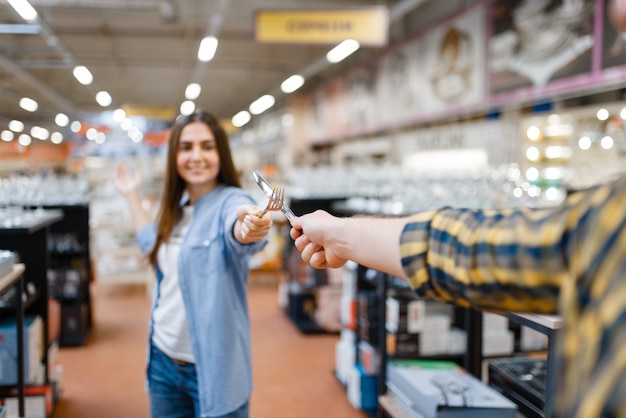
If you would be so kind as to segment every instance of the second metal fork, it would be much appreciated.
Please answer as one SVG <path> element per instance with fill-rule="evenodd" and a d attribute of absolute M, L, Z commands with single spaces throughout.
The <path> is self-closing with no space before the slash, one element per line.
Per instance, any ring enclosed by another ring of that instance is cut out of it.
<path fill-rule="evenodd" d="M 276 211 L 280 210 L 283 206 L 284 198 L 284 188 L 274 188 L 270 197 L 267 205 L 258 215 L 259 218 L 263 217 L 267 212 L 272 211 Z"/>

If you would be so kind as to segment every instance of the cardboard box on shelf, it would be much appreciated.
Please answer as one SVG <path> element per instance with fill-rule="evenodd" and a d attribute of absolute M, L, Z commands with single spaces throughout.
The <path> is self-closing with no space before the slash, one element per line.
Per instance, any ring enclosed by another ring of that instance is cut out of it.
<path fill-rule="evenodd" d="M 16 319 L 15 317 L 8 317 L 0 321 L 0 385 L 13 385 L 17 384 L 17 367 L 18 345 Z M 40 316 L 30 316 L 25 318 L 24 325 L 24 378 L 26 383 L 36 382 L 39 375 L 39 366 L 43 357 L 43 324 Z"/>
<path fill-rule="evenodd" d="M 388 365 L 387 371 L 388 385 L 395 394 L 401 395 L 414 410 L 426 418 L 459 417 L 466 417 L 471 416 L 485 418 L 489 417 L 506 418 L 517 418 L 517 406 L 494 389 L 485 384 L 455 363 L 447 361 L 423 360 L 393 360 Z"/>
<path fill-rule="evenodd" d="M 52 415 L 54 403 L 54 391 L 52 385 L 43 385 L 39 386 L 29 386 L 25 388 L 25 397 L 24 401 L 25 411 L 25 418 L 46 418 Z M 7 417 L 18 417 L 18 401 L 16 388 L 0 393 L 2 397 L 4 406 L 6 407 Z"/>

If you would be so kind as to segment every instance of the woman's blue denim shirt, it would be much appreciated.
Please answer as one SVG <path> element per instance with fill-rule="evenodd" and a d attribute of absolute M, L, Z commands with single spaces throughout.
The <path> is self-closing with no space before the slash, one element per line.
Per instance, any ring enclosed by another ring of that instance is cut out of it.
<path fill-rule="evenodd" d="M 235 239 L 232 232 L 236 219 L 236 208 L 244 204 L 257 204 L 246 191 L 239 188 L 221 185 L 199 198 L 195 204 L 193 220 L 181 246 L 178 265 L 180 287 L 185 305 L 192 346 L 196 362 L 201 416 L 206 417 L 223 415 L 236 409 L 248 401 L 252 387 L 252 372 L 250 342 L 250 327 L 246 288 L 249 271 L 248 263 L 251 255 L 261 250 L 267 243 L 267 239 L 257 243 L 243 245 Z M 156 241 L 156 224 L 149 224 L 136 234 L 136 242 L 144 253 L 150 251 Z M 159 297 L 159 284 L 162 276 L 157 266 L 157 284 L 154 288 L 152 306 L 153 311 Z M 148 337 L 152 339 L 153 321 L 151 316 Z"/>

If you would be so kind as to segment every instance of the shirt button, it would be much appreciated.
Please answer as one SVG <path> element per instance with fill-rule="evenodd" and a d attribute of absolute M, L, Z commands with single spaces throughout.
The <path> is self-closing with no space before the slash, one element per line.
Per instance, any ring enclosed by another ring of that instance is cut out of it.
<path fill-rule="evenodd" d="M 204 242 L 203 240 L 203 244 L 205 247 L 209 246 L 210 241 L 209 240 L 205 240 Z"/>

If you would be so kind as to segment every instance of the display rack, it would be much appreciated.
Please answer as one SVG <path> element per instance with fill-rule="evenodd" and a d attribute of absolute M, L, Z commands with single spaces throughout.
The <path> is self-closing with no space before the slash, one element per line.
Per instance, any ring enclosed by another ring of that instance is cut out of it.
<path fill-rule="evenodd" d="M 16 253 L 18 264 L 23 264 L 25 268 L 22 280 L 28 295 L 27 303 L 23 307 L 25 315 L 37 316 L 41 318 L 43 331 L 42 340 L 43 351 L 41 362 L 43 369 L 43 385 L 48 387 L 51 383 L 48 351 L 54 342 L 49 339 L 49 296 L 47 278 L 47 273 L 50 267 L 49 240 L 51 226 L 63 219 L 63 210 L 49 210 L 27 211 L 20 215 L 6 221 L 0 227 L 0 248 Z M 22 299 L 18 295 L 17 299 Z"/>
<path fill-rule="evenodd" d="M 59 302 L 61 307 L 61 323 L 59 341 L 60 346 L 71 346 L 85 343 L 93 323 L 90 284 L 93 280 L 93 273 L 90 246 L 90 209 L 89 202 L 78 202 L 71 204 L 45 205 L 45 209 L 62 211 L 64 215 L 61 220 L 51 225 L 49 238 L 50 268 L 48 274 L 50 296 Z"/>
<path fill-rule="evenodd" d="M 0 309 L 0 316 L 6 315 L 15 315 L 16 319 L 17 351 L 17 392 L 18 414 L 21 418 L 25 416 L 25 398 L 24 353 L 24 309 L 28 304 L 28 299 L 25 303 L 21 297 L 17 297 L 13 306 Z M 13 265 L 9 271 L 0 275 L 0 296 L 6 293 L 9 289 L 14 288 L 17 295 L 22 295 L 24 291 L 23 274 L 25 270 L 24 264 L 19 263 Z"/>
<path fill-rule="evenodd" d="M 523 313 L 508 312 L 499 314 L 504 316 L 510 321 L 521 326 L 525 326 L 543 333 L 548 337 L 547 360 L 547 378 L 545 390 L 545 405 L 543 410 L 528 410 L 527 405 L 513 394 L 503 394 L 517 404 L 521 411 L 528 412 L 528 416 L 540 418 L 551 416 L 552 407 L 551 398 L 553 391 L 553 378 L 554 346 L 556 337 L 562 325 L 562 318 L 557 315 L 546 315 Z M 462 310 L 462 320 L 468 337 L 467 349 L 461 360 L 460 365 L 478 378 L 482 379 L 483 361 L 491 357 L 483 355 L 483 311 L 471 308 L 456 308 Z M 405 413 L 394 402 L 393 398 L 387 395 L 386 376 L 386 366 L 389 359 L 384 338 L 385 328 L 381 327 L 379 338 L 384 342 L 379 345 L 380 363 L 378 393 L 378 417 L 405 418 Z M 377 281 L 377 293 L 379 298 L 386 298 L 388 293 L 390 276 L 381 273 Z M 381 318 L 386 318 L 385 306 L 382 302 L 379 314 Z"/>

